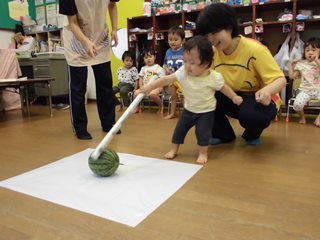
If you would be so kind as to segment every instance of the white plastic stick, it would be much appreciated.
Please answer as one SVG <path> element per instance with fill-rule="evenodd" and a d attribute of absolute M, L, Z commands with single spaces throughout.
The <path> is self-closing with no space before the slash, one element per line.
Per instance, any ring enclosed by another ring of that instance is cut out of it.
<path fill-rule="evenodd" d="M 138 105 L 144 97 L 145 96 L 144 92 L 137 95 L 137 96 L 118 120 L 107 134 L 99 144 L 96 149 L 92 152 L 91 157 L 93 160 L 97 160 L 105 148 L 110 142 L 119 130 L 121 127 L 123 123 Z M 149 84 L 158 78 L 157 74 L 151 78 L 148 84 Z"/>

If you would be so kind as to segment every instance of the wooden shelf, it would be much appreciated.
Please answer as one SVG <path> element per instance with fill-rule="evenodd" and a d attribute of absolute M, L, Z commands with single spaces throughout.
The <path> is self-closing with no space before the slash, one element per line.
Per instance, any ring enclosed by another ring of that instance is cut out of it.
<path fill-rule="evenodd" d="M 252 25 L 253 33 L 246 35 L 248 37 L 257 38 L 268 43 L 271 53 L 275 54 L 279 46 L 284 40 L 288 33 L 283 33 L 283 25 L 287 24 L 291 24 L 291 43 L 295 42 L 296 31 L 295 27 L 297 22 L 296 17 L 300 9 L 309 9 L 313 11 L 313 14 L 320 15 L 320 7 L 319 0 L 274 0 L 261 4 L 260 3 L 245 5 L 237 5 L 233 6 L 239 17 L 244 24 L 239 24 L 241 33 L 244 33 L 244 28 Z M 131 44 L 130 50 L 136 52 L 136 47 L 142 47 L 149 46 L 154 47 L 157 51 L 163 55 L 169 46 L 167 42 L 167 35 L 169 28 L 175 25 L 181 25 L 183 29 L 190 30 L 196 34 L 196 29 L 190 29 L 186 28 L 186 21 L 196 22 L 197 17 L 201 10 L 192 10 L 190 11 L 182 11 L 178 13 L 167 13 L 159 15 L 147 16 L 141 16 L 132 18 L 128 18 L 128 29 L 137 27 L 147 29 L 153 26 L 153 40 L 146 40 L 147 37 L 142 37 L 142 35 L 147 35 L 147 33 L 128 33 L 137 35 L 139 44 L 134 46 Z M 305 31 L 300 33 L 304 40 L 314 33 L 319 37 L 319 27 L 320 19 L 309 19 L 304 21 L 305 23 Z M 279 21 L 278 17 L 287 8 L 292 14 L 292 20 L 286 21 Z M 264 28 L 264 33 L 254 33 L 256 26 L 262 24 Z M 165 38 L 164 40 L 159 40 L 155 39 L 155 33 L 163 33 Z M 256 18 L 262 18 L 263 22 L 261 23 L 256 23 Z"/>

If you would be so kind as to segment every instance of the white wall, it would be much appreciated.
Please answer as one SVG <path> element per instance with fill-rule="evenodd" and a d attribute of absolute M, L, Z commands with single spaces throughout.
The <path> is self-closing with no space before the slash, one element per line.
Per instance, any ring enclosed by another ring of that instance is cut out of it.
<path fill-rule="evenodd" d="M 12 38 L 14 35 L 14 31 L 6 30 L 0 30 L 0 48 L 2 49 L 6 49 L 8 48 L 10 43 L 12 42 Z"/>

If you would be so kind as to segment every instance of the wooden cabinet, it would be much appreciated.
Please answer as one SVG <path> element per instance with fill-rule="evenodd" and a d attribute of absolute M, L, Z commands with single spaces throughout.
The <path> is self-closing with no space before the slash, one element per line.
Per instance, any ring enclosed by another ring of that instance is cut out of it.
<path fill-rule="evenodd" d="M 320 15 L 320 7 L 319 0 L 273 0 L 265 3 L 259 3 L 247 5 L 237 5 L 233 6 L 239 17 L 239 21 L 240 31 L 243 35 L 261 40 L 267 43 L 273 55 L 277 52 L 278 48 L 284 40 L 288 33 L 283 32 L 283 28 L 290 27 L 289 33 L 291 34 L 291 46 L 293 46 L 296 34 L 296 28 L 300 23 L 295 19 L 301 10 L 312 10 L 313 15 Z M 181 25 L 184 29 L 188 29 L 187 21 L 195 22 L 198 15 L 201 10 L 189 11 L 191 12 L 184 11 L 177 13 L 169 13 L 160 15 L 133 17 L 127 19 L 128 33 L 128 41 L 129 50 L 138 53 L 144 48 L 152 46 L 158 53 L 158 62 L 162 65 L 165 52 L 169 47 L 167 41 L 167 32 L 170 27 L 176 25 Z M 320 26 L 320 19 L 308 19 L 302 21 L 305 25 L 305 30 L 300 32 L 302 40 L 306 40 L 311 37 L 320 37 L 319 24 Z M 281 21 L 278 20 L 279 16 L 286 9 L 291 12 L 293 19 Z M 135 28 L 143 29 L 142 31 L 132 32 Z M 263 22 L 256 22 L 256 19 L 261 19 Z M 260 29 L 263 29 L 263 32 L 255 32 Z M 196 29 L 193 29 L 194 34 L 196 34 Z M 248 33 L 246 32 L 251 29 L 253 30 Z"/>

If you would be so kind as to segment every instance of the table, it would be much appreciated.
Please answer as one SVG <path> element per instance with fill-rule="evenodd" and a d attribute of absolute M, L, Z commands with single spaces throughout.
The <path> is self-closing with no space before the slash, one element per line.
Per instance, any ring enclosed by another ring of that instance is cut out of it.
<path fill-rule="evenodd" d="M 24 100 L 26 104 L 26 108 L 28 116 L 30 116 L 30 106 L 28 94 L 28 90 L 27 86 L 29 85 L 33 85 L 39 83 L 44 84 L 46 87 L 48 91 L 49 107 L 50 116 L 53 116 L 52 111 L 52 95 L 51 82 L 54 81 L 54 78 L 48 77 L 38 77 L 40 78 L 28 79 L 0 79 L 0 88 L 11 87 L 18 88 L 20 93 L 21 104 L 22 108 Z"/>

